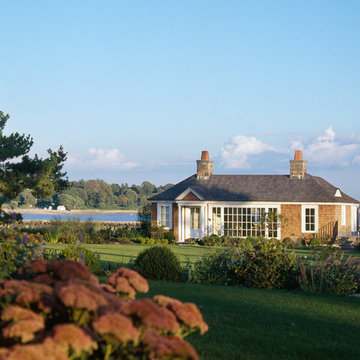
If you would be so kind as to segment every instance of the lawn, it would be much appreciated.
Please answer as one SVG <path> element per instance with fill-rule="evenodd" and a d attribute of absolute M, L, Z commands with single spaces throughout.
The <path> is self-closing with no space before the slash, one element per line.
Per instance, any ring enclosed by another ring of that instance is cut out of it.
<path fill-rule="evenodd" d="M 197 304 L 210 328 L 209 332 L 202 336 L 194 334 L 187 338 L 196 348 L 201 359 L 297 359 L 360 359 L 360 298 L 317 295 L 308 294 L 300 291 L 294 291 L 251 289 L 244 288 L 159 281 L 150 281 L 150 293 L 146 295 L 163 294 L 185 301 L 193 302 Z"/>
<path fill-rule="evenodd" d="M 86 244 L 85 247 L 99 254 L 101 260 L 113 262 L 125 265 L 136 258 L 139 253 L 145 249 L 154 245 L 128 244 L 124 245 L 116 244 Z M 215 248 L 208 247 L 173 245 L 167 245 L 179 258 L 182 264 L 189 262 L 194 263 L 205 254 L 211 252 Z M 45 246 L 50 249 L 62 249 L 67 245 L 61 244 L 49 244 Z"/>
<path fill-rule="evenodd" d="M 124 265 L 135 259 L 140 252 L 149 247 L 154 245 L 128 244 L 124 245 L 118 244 L 91 244 L 84 246 L 100 255 L 100 260 L 118 263 Z M 225 248 L 213 247 L 178 245 L 168 245 L 178 257 L 183 265 L 187 262 L 194 263 L 205 254 L 206 254 L 217 249 L 223 249 Z M 300 257 L 306 256 L 311 259 L 314 250 L 288 250 L 291 251 L 295 251 L 296 255 Z M 48 244 L 46 248 L 55 249 L 62 249 L 67 245 L 61 244 Z M 360 252 L 346 252 L 345 257 L 352 255 L 360 258 Z"/>

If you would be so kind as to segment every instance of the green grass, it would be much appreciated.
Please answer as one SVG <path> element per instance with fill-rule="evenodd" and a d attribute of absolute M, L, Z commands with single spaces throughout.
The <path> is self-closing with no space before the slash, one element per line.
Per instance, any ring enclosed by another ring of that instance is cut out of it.
<path fill-rule="evenodd" d="M 84 246 L 100 255 L 100 260 L 118 263 L 122 265 L 125 265 L 134 260 L 140 252 L 149 247 L 154 245 L 128 244 L 123 245 L 119 244 L 91 244 Z M 187 262 L 194 263 L 205 254 L 217 249 L 222 249 L 220 248 L 214 247 L 175 245 L 168 245 L 178 257 L 183 265 Z M 311 259 L 314 250 L 294 250 L 297 256 L 302 257 L 306 256 Z M 46 247 L 50 249 L 62 249 L 67 245 L 61 244 L 48 244 Z M 360 258 L 360 252 L 345 252 L 345 260 L 349 255 Z"/>
<path fill-rule="evenodd" d="M 113 262 L 125 265 L 134 260 L 141 251 L 154 245 L 128 244 L 124 245 L 116 244 L 86 244 L 84 246 L 100 255 L 100 260 Z M 180 261 L 183 265 L 189 261 L 190 263 L 194 263 L 205 254 L 210 252 L 215 249 L 211 247 L 188 246 L 178 245 L 168 245 L 178 257 Z M 54 249 L 58 250 L 62 249 L 67 245 L 61 244 L 47 244 L 46 247 L 50 249 Z"/>
<path fill-rule="evenodd" d="M 300 291 L 294 291 L 251 289 L 244 288 L 159 281 L 150 281 L 150 293 L 145 296 L 161 294 L 196 303 L 200 309 L 210 329 L 205 335 L 194 334 L 187 338 L 193 345 L 202 359 L 296 359 L 302 360 L 317 359 L 360 359 L 360 298 L 317 295 L 308 294 Z"/>
<path fill-rule="evenodd" d="M 310 294 L 298 291 L 250 289 L 246 288 L 159 281 L 150 281 L 150 292 L 146 296 L 161 294 L 197 304 L 210 328 L 209 332 L 202 336 L 194 334 L 187 338 L 195 347 L 202 360 L 219 359 L 229 360 L 238 359 L 252 360 L 283 359 L 307 360 L 316 359 L 360 359 L 360 298 Z M 100 254 L 101 260 L 125 264 L 134 259 L 139 252 L 152 245 L 85 245 L 90 249 Z M 169 246 L 177 254 L 183 263 L 189 261 L 193 262 L 215 248 L 174 245 Z M 295 250 L 298 256 L 312 256 L 312 250 Z M 47 248 L 60 249 L 66 245 L 50 244 Z M 351 253 L 351 255 L 360 257 L 360 253 Z"/>

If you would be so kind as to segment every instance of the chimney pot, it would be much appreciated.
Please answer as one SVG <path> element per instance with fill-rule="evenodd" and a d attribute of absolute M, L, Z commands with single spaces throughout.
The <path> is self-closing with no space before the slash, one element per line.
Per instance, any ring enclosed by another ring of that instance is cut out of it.
<path fill-rule="evenodd" d="M 214 161 L 210 160 L 209 157 L 209 152 L 207 151 L 202 151 L 201 156 L 201 160 L 197 160 L 197 179 L 204 180 L 208 180 L 209 178 L 213 173 L 214 165 Z"/>
<path fill-rule="evenodd" d="M 202 151 L 201 158 L 201 160 L 209 160 L 209 152 L 207 151 Z"/>
<path fill-rule="evenodd" d="M 294 159 L 295 160 L 303 160 L 302 150 L 295 150 Z"/>
<path fill-rule="evenodd" d="M 307 161 L 303 160 L 302 151 L 300 150 L 296 150 L 294 156 L 294 160 L 290 160 L 290 179 L 304 179 L 307 172 Z"/>

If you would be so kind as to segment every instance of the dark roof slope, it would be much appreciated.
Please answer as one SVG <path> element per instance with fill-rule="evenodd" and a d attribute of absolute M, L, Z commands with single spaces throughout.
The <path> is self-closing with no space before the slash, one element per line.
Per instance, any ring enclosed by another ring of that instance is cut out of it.
<path fill-rule="evenodd" d="M 149 199 L 154 201 L 167 200 L 174 200 L 183 192 L 190 187 L 206 200 L 221 201 L 262 201 L 285 202 L 328 202 L 351 203 L 358 203 L 360 202 L 341 192 L 342 197 L 335 197 L 337 188 L 321 178 L 307 174 L 304 179 L 292 179 L 287 175 L 211 175 L 208 180 L 197 180 L 196 175 L 193 175 L 163 192 Z"/>

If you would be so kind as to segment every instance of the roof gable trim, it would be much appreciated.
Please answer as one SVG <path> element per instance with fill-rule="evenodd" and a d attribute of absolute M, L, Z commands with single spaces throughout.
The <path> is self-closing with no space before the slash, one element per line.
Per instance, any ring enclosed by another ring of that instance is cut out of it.
<path fill-rule="evenodd" d="M 200 195 L 193 189 L 190 187 L 188 188 L 178 196 L 175 200 L 183 200 L 183 198 L 192 193 L 194 196 L 198 198 L 198 200 L 204 200 L 204 198 Z"/>

